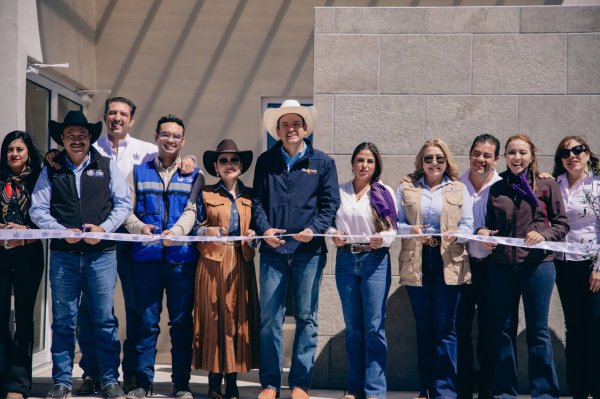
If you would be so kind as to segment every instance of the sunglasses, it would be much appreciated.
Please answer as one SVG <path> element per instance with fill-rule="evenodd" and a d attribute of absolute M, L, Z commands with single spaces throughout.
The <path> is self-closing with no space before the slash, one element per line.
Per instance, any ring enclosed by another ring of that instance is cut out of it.
<path fill-rule="evenodd" d="M 219 164 L 224 166 L 230 164 L 236 166 L 240 164 L 240 158 L 238 157 L 232 157 L 231 159 L 223 158 L 219 158 L 218 161 Z"/>
<path fill-rule="evenodd" d="M 586 151 L 585 146 L 581 144 L 568 149 L 563 149 L 559 151 L 559 154 L 562 159 L 566 159 L 569 158 L 571 151 L 573 155 L 577 156 Z"/>
<path fill-rule="evenodd" d="M 429 156 L 424 156 L 423 161 L 428 164 L 430 164 L 435 160 L 437 164 L 442 164 L 446 162 L 446 157 L 444 156 L 437 156 L 427 155 Z"/>

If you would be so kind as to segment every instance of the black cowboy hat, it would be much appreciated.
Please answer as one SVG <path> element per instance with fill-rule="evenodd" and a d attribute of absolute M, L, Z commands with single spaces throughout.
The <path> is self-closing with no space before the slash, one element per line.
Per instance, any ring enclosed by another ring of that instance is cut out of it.
<path fill-rule="evenodd" d="M 90 135 L 90 144 L 93 144 L 97 140 L 101 133 L 102 129 L 102 122 L 92 123 L 88 123 L 87 119 L 81 111 L 72 110 L 68 112 L 62 124 L 52 120 L 48 123 L 49 133 L 53 140 L 59 145 L 64 146 L 61 136 L 65 127 L 70 126 L 81 126 L 86 128 Z"/>
<path fill-rule="evenodd" d="M 240 151 L 234 141 L 230 139 L 223 139 L 218 145 L 215 151 L 208 150 L 203 153 L 203 161 L 205 169 L 212 176 L 218 177 L 214 165 L 217 161 L 219 155 L 225 153 L 237 154 L 241 158 L 242 168 L 240 174 L 242 174 L 247 171 L 251 164 L 253 159 L 253 155 L 252 151 Z"/>

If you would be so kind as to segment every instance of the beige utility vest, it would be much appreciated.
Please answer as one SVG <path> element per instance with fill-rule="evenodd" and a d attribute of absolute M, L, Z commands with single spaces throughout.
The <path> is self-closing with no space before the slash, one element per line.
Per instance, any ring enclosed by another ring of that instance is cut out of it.
<path fill-rule="evenodd" d="M 222 227 L 228 228 L 230 223 L 232 204 L 230 199 L 220 190 L 215 193 L 214 186 L 205 186 L 202 190 L 202 198 L 206 211 L 207 218 L 202 226 Z M 235 199 L 239 217 L 240 235 L 246 235 L 251 219 L 252 202 L 249 194 L 250 190 L 247 190 L 244 194 Z M 227 246 L 217 244 L 210 242 L 199 242 L 197 247 L 203 256 L 211 260 L 220 262 L 223 258 Z M 242 244 L 243 256 L 246 261 L 252 260 L 254 256 L 254 250 L 247 242 L 243 241 Z"/>
<path fill-rule="evenodd" d="M 468 253 L 465 245 L 455 241 L 450 243 L 442 239 L 440 247 L 443 264 L 444 280 L 447 285 L 458 285 L 471 282 L 471 276 Z M 423 244 L 415 239 L 402 239 L 402 245 L 399 257 L 400 275 L 400 283 L 409 286 L 422 286 L 422 248 Z M 464 186 L 459 182 L 455 181 L 442 187 L 443 202 L 440 219 L 441 232 L 456 230 L 462 217 L 463 195 Z M 404 206 L 406 218 L 410 225 L 422 225 L 421 206 L 421 196 L 422 188 L 409 183 L 403 183 L 402 188 L 404 195 Z"/>

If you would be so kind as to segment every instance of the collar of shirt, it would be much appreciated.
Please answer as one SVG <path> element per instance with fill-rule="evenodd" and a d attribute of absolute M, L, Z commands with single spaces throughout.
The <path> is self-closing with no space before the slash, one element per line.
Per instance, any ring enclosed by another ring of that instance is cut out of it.
<path fill-rule="evenodd" d="M 442 181 L 440 185 L 436 186 L 434 190 L 433 191 L 440 189 L 446 185 L 452 182 L 448 176 L 444 174 Z M 425 180 L 425 176 L 423 175 L 416 183 L 427 189 L 428 191 L 432 191 L 430 187 L 426 184 Z"/>
<path fill-rule="evenodd" d="M 222 179 L 215 185 L 214 190 L 214 192 L 221 190 L 231 199 L 234 200 L 235 198 L 239 198 L 247 189 L 241 180 L 238 179 L 238 183 L 239 191 L 233 199 L 231 194 L 227 189 Z"/>
<path fill-rule="evenodd" d="M 283 146 L 281 147 L 281 151 L 284 162 L 287 164 L 288 171 L 292 168 L 295 163 L 302 157 L 303 157 L 306 152 L 307 146 L 304 142 L 303 144 L 303 148 L 297 153 L 292 157 L 285 150 Z"/>
<path fill-rule="evenodd" d="M 465 171 L 460 178 L 461 181 L 467 188 L 469 195 L 474 198 L 479 196 L 483 194 L 490 187 L 496 182 L 501 179 L 501 178 L 495 168 L 493 171 L 493 177 L 490 181 L 486 182 L 479 192 L 476 191 L 469 177 L 470 175 L 470 170 Z"/>
<path fill-rule="evenodd" d="M 175 169 L 179 168 L 181 163 L 181 159 L 179 155 L 178 155 L 175 161 L 173 164 L 166 168 L 162 166 L 162 163 L 158 157 L 158 156 L 154 159 L 154 163 L 156 167 L 159 172 L 165 172 L 170 173 Z"/>
<path fill-rule="evenodd" d="M 79 167 L 72 163 L 68 157 L 69 156 L 65 157 L 66 161 L 66 166 L 72 171 L 76 173 L 80 172 L 88 166 L 90 162 L 90 157 L 89 152 L 86 156 L 86 157 L 82 163 Z"/>
<path fill-rule="evenodd" d="M 108 133 L 103 134 L 98 140 L 98 145 L 104 149 L 106 153 L 115 153 L 117 152 L 112 143 L 109 139 L 108 137 Z M 127 133 L 124 139 L 120 139 L 118 142 L 118 147 L 121 148 L 125 148 L 129 145 L 130 139 L 130 135 Z"/>

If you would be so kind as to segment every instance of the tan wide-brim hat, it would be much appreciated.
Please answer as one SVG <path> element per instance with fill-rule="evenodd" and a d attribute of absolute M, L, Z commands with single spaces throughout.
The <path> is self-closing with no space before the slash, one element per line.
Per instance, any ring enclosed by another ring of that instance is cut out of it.
<path fill-rule="evenodd" d="M 247 171 L 252 163 L 253 158 L 253 154 L 251 150 L 240 151 L 234 141 L 230 139 L 223 139 L 218 145 L 215 151 L 209 150 L 205 151 L 203 155 L 203 163 L 206 171 L 211 175 L 217 177 L 217 173 L 214 166 L 217 161 L 219 155 L 225 153 L 231 153 L 239 156 L 242 164 L 240 175 Z"/>
<path fill-rule="evenodd" d="M 263 123 L 268 132 L 277 140 L 279 139 L 276 129 L 278 120 L 284 115 L 289 114 L 297 114 L 303 117 L 306 124 L 307 135 L 310 135 L 314 131 L 317 113 L 315 106 L 302 106 L 297 100 L 289 99 L 283 102 L 279 108 L 269 108 L 264 111 L 263 118 Z"/>

